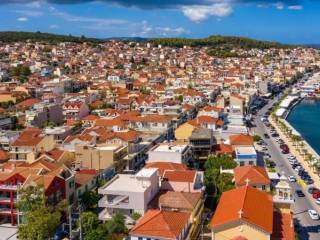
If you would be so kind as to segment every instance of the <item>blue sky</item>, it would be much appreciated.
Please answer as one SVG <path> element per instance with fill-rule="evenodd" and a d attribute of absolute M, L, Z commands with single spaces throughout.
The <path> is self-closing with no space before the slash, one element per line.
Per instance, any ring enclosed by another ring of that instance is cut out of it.
<path fill-rule="evenodd" d="M 269 0 L 102 0 L 98 1 L 90 0 L 40 0 L 36 1 L 22 0 L 0 0 L 0 31 L 36 31 L 88 36 L 93 37 L 131 37 L 135 36 L 146 37 L 186 37 L 197 38 L 215 34 L 243 36 L 267 40 L 273 40 L 288 43 L 320 43 L 320 0 L 287 0 L 283 1 Z"/>

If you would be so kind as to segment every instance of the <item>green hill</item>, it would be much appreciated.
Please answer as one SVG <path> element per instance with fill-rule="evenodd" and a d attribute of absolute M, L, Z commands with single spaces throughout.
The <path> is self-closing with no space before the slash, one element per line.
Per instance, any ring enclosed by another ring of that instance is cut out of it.
<path fill-rule="evenodd" d="M 88 42 L 97 43 L 102 41 L 102 40 L 94 38 L 87 38 L 84 36 L 79 37 L 68 35 L 62 35 L 46 33 L 38 32 L 22 32 L 8 31 L 6 32 L 0 32 L 0 41 L 5 42 L 14 42 L 31 40 L 32 41 L 44 41 L 56 43 L 57 42 Z"/>
<path fill-rule="evenodd" d="M 206 38 L 198 39 L 176 38 L 157 38 L 151 39 L 151 42 L 155 44 L 160 44 L 164 46 L 172 46 L 181 47 L 185 45 L 190 46 L 208 46 L 213 47 L 228 46 L 232 46 L 241 48 L 246 49 L 257 48 L 261 49 L 276 48 L 289 48 L 293 46 L 289 45 L 283 44 L 276 42 L 266 41 L 262 41 L 249 38 L 241 37 L 227 36 L 213 35 L 215 36 L 210 36 Z"/>

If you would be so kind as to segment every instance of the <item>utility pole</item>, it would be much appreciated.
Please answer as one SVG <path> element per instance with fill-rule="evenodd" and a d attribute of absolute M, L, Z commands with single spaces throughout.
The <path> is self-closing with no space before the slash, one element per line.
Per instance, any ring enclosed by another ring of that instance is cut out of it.
<path fill-rule="evenodd" d="M 69 207 L 69 236 L 70 240 L 72 239 L 72 203 Z"/>
<path fill-rule="evenodd" d="M 82 219 L 81 218 L 82 206 L 80 202 L 79 207 L 79 215 L 80 229 L 80 240 L 84 239 L 82 237 Z"/>

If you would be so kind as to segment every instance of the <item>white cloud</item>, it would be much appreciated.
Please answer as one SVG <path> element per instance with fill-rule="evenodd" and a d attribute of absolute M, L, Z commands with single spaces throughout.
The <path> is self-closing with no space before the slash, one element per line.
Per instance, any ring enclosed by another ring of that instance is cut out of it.
<path fill-rule="evenodd" d="M 302 10 L 303 8 L 303 6 L 301 5 L 292 5 L 287 7 L 289 8 L 287 9 L 292 10 Z"/>
<path fill-rule="evenodd" d="M 205 20 L 211 16 L 215 16 L 222 17 L 229 16 L 232 12 L 233 11 L 232 6 L 228 3 L 216 3 L 209 6 L 200 5 L 186 6 L 182 7 L 182 11 L 184 15 L 190 19 L 191 21 L 198 22 Z"/>
<path fill-rule="evenodd" d="M 44 15 L 45 14 L 41 11 L 31 10 L 15 10 L 14 12 L 27 16 L 32 17 L 36 17 Z"/>
<path fill-rule="evenodd" d="M 24 17 L 20 17 L 16 19 L 18 20 L 17 21 L 23 22 L 28 21 L 28 18 Z"/>
<path fill-rule="evenodd" d="M 48 27 L 51 29 L 58 29 L 60 27 L 58 25 L 54 24 L 53 24 Z"/>
<path fill-rule="evenodd" d="M 275 9 L 282 10 L 284 9 L 284 4 L 282 2 L 278 2 L 273 5 L 277 8 Z"/>
<path fill-rule="evenodd" d="M 111 19 L 103 18 L 87 17 L 79 16 L 70 14 L 65 12 L 57 11 L 55 9 L 51 9 L 52 15 L 59 17 L 60 17 L 65 20 L 71 22 L 77 22 L 95 24 L 97 28 L 98 27 L 102 27 L 114 25 L 120 25 L 128 23 L 128 21 L 127 20 L 119 19 Z"/>
<path fill-rule="evenodd" d="M 36 0 L 38 1 L 33 1 L 30 3 L 26 4 L 26 7 L 35 8 L 41 8 L 41 4 L 40 0 Z"/>

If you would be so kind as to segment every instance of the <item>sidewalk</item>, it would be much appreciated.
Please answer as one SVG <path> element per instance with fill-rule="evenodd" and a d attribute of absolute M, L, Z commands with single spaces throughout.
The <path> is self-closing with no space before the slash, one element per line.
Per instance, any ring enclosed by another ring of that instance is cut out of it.
<path fill-rule="evenodd" d="M 303 167 L 309 174 L 314 181 L 314 183 L 313 185 L 320 189 L 320 179 L 318 175 L 314 173 L 314 172 L 312 168 L 308 166 L 308 164 L 304 159 L 303 155 L 298 152 L 290 139 L 286 136 L 272 119 L 273 118 L 269 117 L 269 122 L 274 126 L 277 131 L 279 135 L 289 147 L 290 151 L 291 154 L 294 155 L 301 164 Z M 308 186 L 302 181 L 300 181 L 302 186 Z"/>

